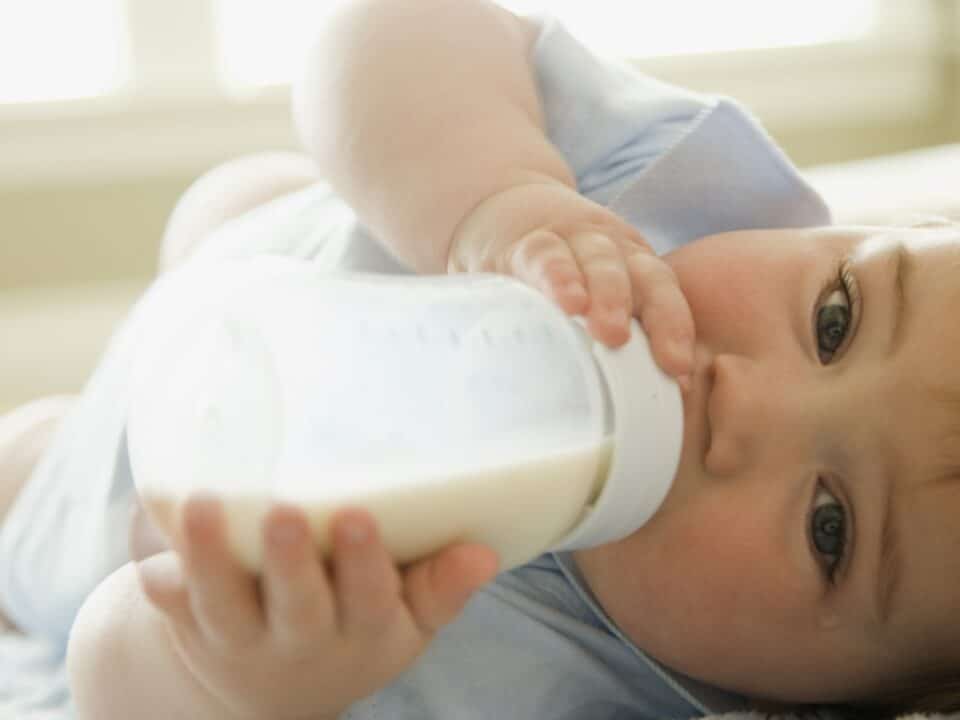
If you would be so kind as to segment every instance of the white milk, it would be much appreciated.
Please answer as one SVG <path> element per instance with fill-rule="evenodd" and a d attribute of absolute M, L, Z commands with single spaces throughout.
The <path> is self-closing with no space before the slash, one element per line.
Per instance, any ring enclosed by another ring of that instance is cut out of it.
<path fill-rule="evenodd" d="M 431 478 L 421 483 L 392 487 L 386 486 L 345 502 L 343 487 L 336 488 L 335 500 L 276 497 L 278 501 L 300 506 L 307 514 L 317 548 L 325 556 L 330 550 L 328 523 L 332 514 L 345 506 L 360 506 L 369 510 L 376 519 L 385 545 L 398 564 L 415 561 L 449 544 L 462 541 L 486 543 L 499 553 L 501 570 L 523 564 L 546 550 L 575 524 L 599 493 L 612 455 L 613 442 L 608 439 L 599 444 L 516 463 L 467 471 L 441 479 Z M 227 495 L 222 495 L 228 531 L 228 543 L 244 566 L 255 571 L 261 569 L 263 553 L 261 522 L 271 507 L 270 495 Z M 173 536 L 180 526 L 179 515 L 185 497 L 152 493 L 143 497 L 144 506 L 166 535 Z"/>

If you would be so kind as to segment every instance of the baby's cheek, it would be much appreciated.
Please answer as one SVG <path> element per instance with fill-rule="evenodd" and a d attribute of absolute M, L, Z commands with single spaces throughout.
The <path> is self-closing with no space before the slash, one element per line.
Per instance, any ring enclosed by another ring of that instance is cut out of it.
<path fill-rule="evenodd" d="M 649 534 L 640 533 L 632 549 L 640 580 L 629 611 L 628 633 L 640 646 L 671 667 L 709 682 L 738 687 L 784 660 L 785 655 L 813 636 L 818 583 L 786 553 L 796 540 L 784 526 L 783 512 L 777 512 L 776 494 L 757 493 L 757 486 L 726 484 L 705 485 L 668 514 L 651 521 Z M 718 656 L 726 660 L 718 666 Z"/>
<path fill-rule="evenodd" d="M 764 253 L 758 253 L 749 246 L 745 248 L 728 241 L 708 241 L 685 246 L 668 257 L 668 262 L 676 273 L 681 288 L 693 312 L 698 340 L 712 347 L 715 351 L 728 350 L 734 347 L 744 350 L 743 342 L 755 341 L 758 331 L 772 327 L 767 324 L 776 320 L 784 293 L 783 287 L 784 279 L 781 268 Z"/>
<path fill-rule="evenodd" d="M 690 601 L 711 607 L 715 612 L 731 621 L 739 614 L 758 622 L 757 613 L 769 607 L 784 608 L 791 595 L 799 590 L 797 579 L 788 572 L 782 549 L 783 530 L 771 527 L 771 521 L 760 512 L 751 512 L 749 504 L 690 508 L 676 528 L 669 544 L 676 550 L 675 565 L 685 577 Z"/>
<path fill-rule="evenodd" d="M 625 609 L 626 631 L 640 646 L 674 668 L 695 676 L 712 677 L 709 673 L 716 670 L 716 657 L 737 658 L 757 634 L 771 631 L 770 605 L 777 606 L 774 588 L 767 584 L 772 558 L 761 542 L 762 529 L 756 521 L 735 510 L 689 506 L 666 527 L 661 526 L 654 542 L 645 547 L 636 546 L 637 555 L 642 557 L 638 594 Z"/>

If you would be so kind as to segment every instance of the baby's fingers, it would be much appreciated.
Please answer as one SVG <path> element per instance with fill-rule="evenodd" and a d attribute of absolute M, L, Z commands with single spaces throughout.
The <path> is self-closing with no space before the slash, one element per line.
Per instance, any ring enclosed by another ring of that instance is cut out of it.
<path fill-rule="evenodd" d="M 223 648 L 242 647 L 260 637 L 264 624 L 259 602 L 255 578 L 240 565 L 227 546 L 223 513 L 219 501 L 203 498 L 190 498 L 185 505 L 183 512 L 183 555 L 190 595 L 190 604 L 197 622 L 207 638 Z"/>
<path fill-rule="evenodd" d="M 374 519 L 365 510 L 345 510 L 337 514 L 332 523 L 333 539 L 333 566 L 338 624 L 341 634 L 355 640 L 379 639 L 385 628 L 397 618 L 397 613 L 401 609 L 400 582 L 398 573 L 391 558 L 381 542 Z"/>
<path fill-rule="evenodd" d="M 594 337 L 612 347 L 617 347 L 629 340 L 629 323 L 634 305 L 631 288 L 631 280 L 620 249 L 616 243 L 600 232 L 587 231 L 574 234 L 569 242 L 585 276 L 590 299 L 587 321 L 590 332 Z"/>
<path fill-rule="evenodd" d="M 174 551 L 165 551 L 153 555 L 136 563 L 138 581 L 143 592 L 152 605 L 183 630 L 196 633 L 197 627 L 190 605 L 190 598 L 180 559 Z"/>
<path fill-rule="evenodd" d="M 504 266 L 498 267 L 496 271 L 515 276 L 543 293 L 567 313 L 573 315 L 585 312 L 590 302 L 586 290 L 586 280 L 573 252 L 565 240 L 552 231 L 541 229 L 522 237 L 508 252 Z"/>
<path fill-rule="evenodd" d="M 456 545 L 411 567 L 405 572 L 404 589 L 407 604 L 417 625 L 423 634 L 429 636 L 456 618 L 474 592 L 493 578 L 497 571 L 498 559 L 494 550 L 482 545 Z"/>
<path fill-rule="evenodd" d="M 635 314 L 640 320 L 650 343 L 652 352 L 657 362 L 666 373 L 678 378 L 692 373 L 694 362 L 694 342 L 695 332 L 692 314 L 688 303 L 680 288 L 674 271 L 660 258 L 643 250 L 627 254 L 626 262 L 631 278 Z"/>
<path fill-rule="evenodd" d="M 333 600 L 322 562 L 317 555 L 307 520 L 303 513 L 295 508 L 278 506 L 268 513 L 264 528 L 265 559 L 262 585 L 266 619 L 272 634 L 283 646 L 301 648 L 310 647 L 316 643 L 319 634 L 333 628 Z"/>

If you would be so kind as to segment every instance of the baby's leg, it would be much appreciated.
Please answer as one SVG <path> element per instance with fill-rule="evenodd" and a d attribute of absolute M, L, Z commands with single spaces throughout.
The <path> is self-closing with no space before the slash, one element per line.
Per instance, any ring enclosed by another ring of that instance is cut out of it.
<path fill-rule="evenodd" d="M 51 396 L 30 402 L 0 416 L 0 526 L 22 487 L 26 482 L 38 460 L 49 442 L 58 422 L 74 401 L 73 396 Z M 0 609 L 0 631 L 14 629 L 12 624 Z"/>
<path fill-rule="evenodd" d="M 274 152 L 245 156 L 216 167 L 203 175 L 191 185 L 178 202 L 168 222 L 160 250 L 160 272 L 171 268 L 184 260 L 206 236 L 225 222 L 275 198 L 300 189 L 316 182 L 320 179 L 309 156 L 287 152 Z"/>

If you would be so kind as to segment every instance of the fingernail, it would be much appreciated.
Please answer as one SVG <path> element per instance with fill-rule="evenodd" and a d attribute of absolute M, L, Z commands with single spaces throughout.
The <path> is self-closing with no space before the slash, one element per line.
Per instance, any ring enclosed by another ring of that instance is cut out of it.
<path fill-rule="evenodd" d="M 200 533 L 207 532 L 213 523 L 218 520 L 220 508 L 219 501 L 215 496 L 206 494 L 198 494 L 187 500 L 188 506 L 185 516 L 185 521 L 189 532 Z"/>
<path fill-rule="evenodd" d="M 340 522 L 339 527 L 340 536 L 345 543 L 356 545 L 363 543 L 369 536 L 369 529 L 364 521 L 352 518 Z"/>
<path fill-rule="evenodd" d="M 171 553 L 161 553 L 136 562 L 137 571 L 143 582 L 152 585 L 169 584 L 176 578 L 178 569 L 178 559 Z"/>
<path fill-rule="evenodd" d="M 582 314 L 588 307 L 589 297 L 583 285 L 579 281 L 574 281 L 559 288 L 554 293 L 559 304 L 570 314 Z"/>
<path fill-rule="evenodd" d="M 607 317 L 611 323 L 621 326 L 628 325 L 629 317 L 626 311 L 620 307 L 608 309 L 606 313 Z"/>
<path fill-rule="evenodd" d="M 692 376 L 688 374 L 684 374 L 676 377 L 676 381 L 678 384 L 682 393 L 685 394 L 689 392 L 692 387 Z"/>
<path fill-rule="evenodd" d="M 269 537 L 272 543 L 279 547 L 290 547 L 296 544 L 302 538 L 302 529 L 298 523 L 287 521 L 276 523 L 270 528 Z"/>
<path fill-rule="evenodd" d="M 585 287 L 578 281 L 574 281 L 565 285 L 564 291 L 568 296 L 578 298 L 584 298 L 587 294 Z"/>

